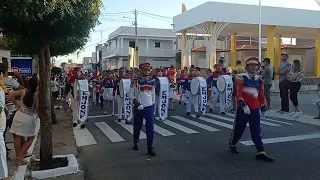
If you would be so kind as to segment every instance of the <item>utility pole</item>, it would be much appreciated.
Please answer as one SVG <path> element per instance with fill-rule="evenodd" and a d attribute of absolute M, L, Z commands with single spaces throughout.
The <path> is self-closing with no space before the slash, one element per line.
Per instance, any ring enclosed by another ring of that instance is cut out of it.
<path fill-rule="evenodd" d="M 262 34 L 262 9 L 261 0 L 259 0 L 259 62 L 262 62 L 262 46 L 261 48 L 262 44 L 262 38 L 261 40 L 262 36 L 261 38 Z"/>
<path fill-rule="evenodd" d="M 139 63 L 139 55 L 138 50 L 139 52 L 138 43 L 138 31 L 137 16 L 137 11 L 135 8 L 135 19 L 134 23 L 135 27 L 135 39 L 136 37 L 135 44 L 135 56 L 133 65 L 134 67 L 138 67 Z"/>
<path fill-rule="evenodd" d="M 103 35 L 103 31 L 100 31 L 101 38 L 101 42 L 99 43 L 102 43 L 103 39 L 102 41 Z"/>

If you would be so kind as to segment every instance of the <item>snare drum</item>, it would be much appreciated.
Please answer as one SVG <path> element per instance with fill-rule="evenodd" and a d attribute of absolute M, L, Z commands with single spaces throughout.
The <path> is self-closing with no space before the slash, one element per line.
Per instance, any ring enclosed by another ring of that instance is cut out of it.
<path fill-rule="evenodd" d="M 159 96 L 161 90 L 161 85 L 162 86 L 163 86 L 162 88 L 167 89 L 168 87 L 169 89 L 169 81 L 167 77 L 159 77 L 155 79 L 156 86 L 155 91 L 156 95 Z M 168 91 L 170 89 L 166 90 Z"/>
<path fill-rule="evenodd" d="M 199 95 L 200 93 L 200 87 L 207 87 L 207 84 L 205 78 L 201 77 L 194 77 L 191 82 L 190 86 L 191 94 L 194 95 Z"/>
<path fill-rule="evenodd" d="M 130 79 L 121 79 L 119 85 L 119 91 L 120 91 L 119 93 L 121 98 L 123 97 L 124 91 L 125 89 L 127 93 L 128 92 L 130 91 L 131 81 Z"/>
<path fill-rule="evenodd" d="M 225 92 L 226 88 L 228 85 L 233 84 L 231 76 L 227 75 L 222 75 L 218 77 L 217 82 L 217 88 L 219 92 Z"/>

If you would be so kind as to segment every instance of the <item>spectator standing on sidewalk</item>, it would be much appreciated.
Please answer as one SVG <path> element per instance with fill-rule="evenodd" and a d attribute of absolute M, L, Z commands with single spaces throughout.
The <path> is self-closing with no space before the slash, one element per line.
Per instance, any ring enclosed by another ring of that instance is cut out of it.
<path fill-rule="evenodd" d="M 289 74 L 288 76 L 289 80 L 290 94 L 290 99 L 295 108 L 295 111 L 289 114 L 290 115 L 294 117 L 299 117 L 302 113 L 300 110 L 298 102 L 298 93 L 301 87 L 301 85 L 302 79 L 304 74 L 302 70 L 300 61 L 298 60 L 294 60 L 293 62 L 292 69 Z"/>
<path fill-rule="evenodd" d="M 320 84 L 318 84 L 317 87 L 317 94 L 316 103 L 315 104 L 317 105 L 318 109 L 318 115 L 312 119 L 320 119 Z"/>
<path fill-rule="evenodd" d="M 0 89 L 0 179 L 4 179 L 8 177 L 8 173 L 7 156 L 5 142 L 3 134 L 5 133 L 6 125 L 6 117 L 4 109 L 5 109 L 5 94 L 3 89 L 1 87 Z M 2 77 L 2 73 L 0 76 Z"/>
<path fill-rule="evenodd" d="M 264 90 L 266 101 L 267 106 L 267 110 L 270 110 L 271 108 L 271 103 L 270 96 L 272 84 L 273 74 L 273 66 L 272 68 L 270 64 L 270 60 L 269 58 L 265 58 L 263 62 L 264 64 L 264 69 L 262 73 L 262 75 L 264 82 Z"/>
<path fill-rule="evenodd" d="M 289 61 L 288 63 L 288 55 L 286 54 L 281 54 L 282 61 L 279 66 L 276 72 L 275 71 L 275 75 L 279 75 L 279 84 L 281 103 L 281 108 L 278 112 L 282 114 L 284 113 L 288 113 L 289 111 L 289 92 L 290 84 L 288 78 L 288 74 L 289 74 L 291 70 L 291 65 Z"/>

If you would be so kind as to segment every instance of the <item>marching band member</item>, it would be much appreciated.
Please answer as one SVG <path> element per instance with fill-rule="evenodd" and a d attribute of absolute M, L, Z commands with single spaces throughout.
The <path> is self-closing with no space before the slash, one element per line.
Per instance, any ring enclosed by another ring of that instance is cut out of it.
<path fill-rule="evenodd" d="M 98 79 L 100 79 L 97 84 L 96 87 L 98 95 L 97 104 L 98 105 L 100 104 L 101 109 L 103 109 L 104 103 L 103 104 L 104 99 L 103 98 L 104 88 L 102 88 L 102 84 L 101 77 Z"/>
<path fill-rule="evenodd" d="M 97 96 L 97 90 L 95 86 L 97 85 L 97 79 L 93 79 L 92 82 L 92 93 L 93 91 L 92 96 L 93 100 L 92 105 L 95 105 L 97 102 L 98 97 L 99 99 L 99 93 Z"/>
<path fill-rule="evenodd" d="M 93 106 L 94 104 L 98 105 L 99 99 L 98 101 L 99 97 L 99 92 L 98 92 L 96 87 L 99 83 L 98 82 L 100 72 L 98 71 L 96 71 L 93 75 L 92 81 L 93 95 Z"/>
<path fill-rule="evenodd" d="M 181 86 L 185 83 L 186 79 L 185 72 L 186 71 L 182 70 L 180 76 L 179 78 L 178 76 L 177 82 L 180 88 L 179 89 L 179 93 L 180 97 L 179 102 L 180 105 L 183 101 L 185 105 L 185 102 L 183 97 L 185 97 L 185 89 Z"/>
<path fill-rule="evenodd" d="M 215 63 L 214 68 L 215 69 L 211 76 L 207 79 L 207 83 L 211 88 L 211 96 L 212 98 L 210 106 L 210 113 L 212 112 L 216 105 L 219 99 L 220 111 L 221 114 L 225 114 L 225 93 L 219 92 L 217 88 L 217 80 L 220 75 L 224 75 L 222 68 L 220 64 L 216 64 Z"/>
<path fill-rule="evenodd" d="M 172 65 L 168 71 L 167 70 L 167 75 L 169 82 L 170 86 L 169 87 L 169 94 L 168 92 L 169 97 L 169 101 L 171 108 L 171 109 L 169 110 L 174 111 L 174 89 L 176 82 L 176 71 L 174 67 Z"/>
<path fill-rule="evenodd" d="M 231 138 L 229 142 L 230 149 L 232 153 L 239 153 L 235 145 L 240 139 L 245 129 L 248 122 L 249 121 L 250 128 L 252 139 L 254 143 L 257 150 L 256 159 L 264 161 L 274 161 L 274 159 L 267 156 L 261 139 L 260 118 L 260 109 L 262 114 L 266 112 L 266 107 L 263 88 L 263 82 L 260 76 L 256 74 L 258 69 L 259 63 L 258 58 L 253 57 L 246 60 L 246 67 L 247 73 L 238 74 L 236 77 L 236 87 L 237 109 L 235 123 Z"/>
<path fill-rule="evenodd" d="M 154 96 L 155 81 L 148 77 L 150 69 L 151 68 L 149 63 L 139 64 L 140 72 L 140 76 L 137 80 L 138 90 L 138 94 L 135 101 L 134 112 L 134 145 L 133 149 L 138 151 L 138 145 L 141 128 L 143 123 L 143 119 L 145 119 L 146 124 L 147 144 L 148 154 L 155 157 L 156 153 L 155 154 L 153 144 L 154 136 L 154 112 L 155 94 Z"/>
<path fill-rule="evenodd" d="M 79 122 L 79 118 L 78 114 L 79 108 L 79 98 L 78 96 L 79 94 L 76 89 L 77 84 L 77 80 L 85 80 L 85 78 L 82 74 L 81 76 L 80 68 L 76 67 L 73 71 L 73 74 L 70 79 L 70 83 L 72 87 L 71 90 L 71 94 L 72 96 L 71 101 L 73 121 L 73 127 L 76 127 Z M 85 124 L 83 123 L 79 123 L 82 125 L 80 126 L 82 129 L 85 128 Z"/>
<path fill-rule="evenodd" d="M 120 91 L 119 87 L 121 79 L 125 78 L 125 74 L 122 68 L 120 68 L 119 71 L 119 75 L 116 80 L 115 83 L 115 88 L 117 104 L 118 118 L 118 122 L 122 122 L 121 121 L 123 118 L 123 98 L 120 97 Z M 127 120 L 126 123 L 127 124 L 128 124 Z"/>
<path fill-rule="evenodd" d="M 184 90 L 186 91 L 186 114 L 187 116 L 191 116 L 191 104 L 193 104 L 195 113 L 196 113 L 196 117 L 199 118 L 200 116 L 199 112 L 198 114 L 199 107 L 198 100 L 198 96 L 196 95 L 192 95 L 190 87 L 191 82 L 195 74 L 194 68 L 190 68 L 190 72 L 188 76 L 187 76 L 183 85 L 182 85 Z"/>
<path fill-rule="evenodd" d="M 103 95 L 103 99 L 105 102 L 106 103 L 105 110 L 104 114 L 107 114 L 107 111 L 109 103 L 112 103 L 112 101 L 114 98 L 114 81 L 111 75 L 112 73 L 111 71 L 107 71 L 107 73 L 103 81 L 102 80 Z M 114 116 L 114 113 L 111 115 Z"/>

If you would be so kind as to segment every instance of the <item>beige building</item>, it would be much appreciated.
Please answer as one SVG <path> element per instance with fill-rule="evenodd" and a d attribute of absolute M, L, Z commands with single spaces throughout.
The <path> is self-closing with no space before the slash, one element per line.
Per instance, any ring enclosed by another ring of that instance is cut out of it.
<path fill-rule="evenodd" d="M 65 63 L 64 70 L 67 71 L 74 69 L 72 68 L 78 67 L 83 68 L 83 64 L 71 63 L 67 63 L 66 65 Z"/>

